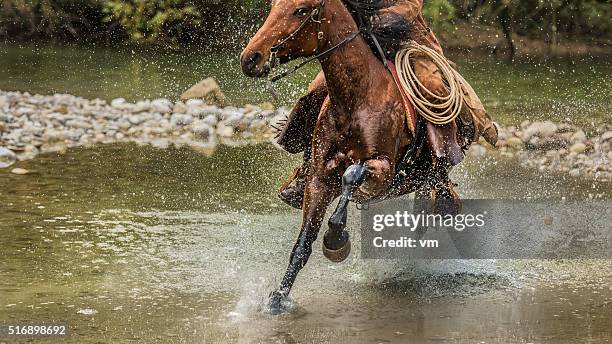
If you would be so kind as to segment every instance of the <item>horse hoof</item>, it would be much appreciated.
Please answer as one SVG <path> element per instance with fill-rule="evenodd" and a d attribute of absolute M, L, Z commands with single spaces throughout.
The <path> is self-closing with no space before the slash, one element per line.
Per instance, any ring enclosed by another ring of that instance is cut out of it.
<path fill-rule="evenodd" d="M 266 309 L 266 313 L 268 313 L 272 315 L 278 315 L 282 313 L 283 313 L 282 300 L 283 302 L 284 297 L 283 293 L 277 290 L 274 291 L 270 293 Z"/>
<path fill-rule="evenodd" d="M 447 215 L 456 215 L 461 212 L 462 206 L 460 201 L 457 197 L 457 199 L 434 199 L 434 205 L 433 209 L 434 213 L 438 214 Z"/>
<path fill-rule="evenodd" d="M 329 230 L 325 235 L 323 242 L 323 253 L 326 258 L 333 262 L 338 263 L 343 262 L 349 256 L 351 249 L 351 245 L 347 231 L 342 231 L 342 235 L 338 243 L 335 245 L 330 244 L 330 240 L 328 238 Z"/>

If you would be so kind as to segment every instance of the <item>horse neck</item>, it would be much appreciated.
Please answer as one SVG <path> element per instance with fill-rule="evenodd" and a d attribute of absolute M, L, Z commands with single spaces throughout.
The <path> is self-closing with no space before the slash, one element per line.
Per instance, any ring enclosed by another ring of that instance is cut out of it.
<path fill-rule="evenodd" d="M 369 90 L 373 63 L 379 63 L 362 36 L 358 35 L 353 41 L 335 50 L 328 55 L 320 59 L 321 65 L 326 78 L 327 86 L 331 101 L 350 113 L 360 101 L 364 99 Z M 344 5 L 339 1 L 328 1 L 329 5 L 335 4 L 341 6 L 341 9 L 331 7 L 326 9 L 325 18 L 329 18 L 329 22 L 323 26 L 325 44 L 321 47 L 322 51 L 336 45 L 358 30 L 356 23 Z"/>

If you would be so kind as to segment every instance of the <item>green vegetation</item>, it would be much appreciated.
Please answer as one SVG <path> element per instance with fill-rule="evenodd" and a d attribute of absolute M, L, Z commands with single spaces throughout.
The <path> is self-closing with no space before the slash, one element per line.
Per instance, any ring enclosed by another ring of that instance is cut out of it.
<path fill-rule="evenodd" d="M 191 32 L 197 31 L 198 27 L 202 24 L 202 13 L 192 4 L 188 1 L 182 0 L 160 0 L 154 1 L 132 0 L 125 1 L 119 0 L 104 1 L 103 11 L 105 15 L 105 21 L 119 23 L 127 33 L 132 41 L 150 43 L 166 43 L 175 44 Z"/>
<path fill-rule="evenodd" d="M 228 42 L 235 42 L 249 34 L 266 13 L 268 1 L 262 0 L 4 0 L 0 6 L 0 37 L 13 40 L 37 38 L 64 40 L 106 40 L 175 46 L 193 43 L 209 43 L 222 37 Z M 529 36 L 542 38 L 554 42 L 560 32 L 566 36 L 595 35 L 609 35 L 611 27 L 612 6 L 609 0 L 535 0 L 519 1 L 497 0 L 425 0 L 424 13 L 436 30 L 447 30 L 455 20 L 460 20 L 499 25 L 508 38 L 514 32 Z"/>

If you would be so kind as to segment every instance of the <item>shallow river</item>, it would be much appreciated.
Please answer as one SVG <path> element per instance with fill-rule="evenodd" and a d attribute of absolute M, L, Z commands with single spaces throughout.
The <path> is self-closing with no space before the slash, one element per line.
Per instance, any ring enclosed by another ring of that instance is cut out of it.
<path fill-rule="evenodd" d="M 68 325 L 68 334 L 62 341 L 69 343 L 563 343 L 612 343 L 612 260 L 570 260 L 556 261 L 514 260 L 432 261 L 360 260 L 358 246 L 346 262 L 335 265 L 323 258 L 318 242 L 312 258 L 299 277 L 292 294 L 295 307 L 292 313 L 276 317 L 258 312 L 259 306 L 282 275 L 299 226 L 300 213 L 281 204 L 275 197 L 275 188 L 297 161 L 268 144 L 240 147 L 221 146 L 205 155 L 186 149 L 161 150 L 133 145 L 115 145 L 69 150 L 65 155 L 46 155 L 18 165 L 35 172 L 20 177 L 0 170 L 0 324 L 58 323 Z M 490 157 L 478 162 L 471 157 L 453 174 L 464 198 L 612 198 L 612 184 L 570 179 L 562 175 L 543 175 L 516 167 L 516 162 Z M 349 225 L 354 235 L 358 235 L 358 211 L 353 208 Z M 29 342 L 26 338 L 20 340 L 0 338 L 0 342 Z M 39 338 L 34 342 L 52 342 L 57 338 Z"/>

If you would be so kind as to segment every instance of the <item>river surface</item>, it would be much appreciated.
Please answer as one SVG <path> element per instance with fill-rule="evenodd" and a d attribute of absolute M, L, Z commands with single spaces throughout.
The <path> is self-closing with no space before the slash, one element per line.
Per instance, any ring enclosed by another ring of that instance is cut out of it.
<path fill-rule="evenodd" d="M 185 148 L 160 149 L 124 144 L 71 149 L 64 154 L 47 154 L 16 165 L 33 172 L 27 175 L 15 175 L 0 169 L 0 324 L 67 324 L 68 336 L 61 338 L 36 338 L 33 342 L 100 343 L 359 343 L 612 343 L 612 260 L 464 260 L 411 261 L 359 259 L 358 244 L 347 261 L 336 265 L 324 259 L 318 242 L 310 262 L 301 273 L 293 291 L 293 312 L 276 317 L 260 313 L 260 306 L 284 272 L 300 223 L 300 212 L 287 207 L 276 198 L 276 187 L 300 160 L 266 144 L 243 146 L 220 145 L 206 154 Z M 215 76 L 232 105 L 270 101 L 262 82 L 241 77 L 235 53 L 185 55 L 99 48 L 2 45 L 0 49 L 0 89 L 46 94 L 65 93 L 110 100 L 119 96 L 134 100 L 159 97 L 176 99 L 183 90 L 204 77 Z M 594 59 L 504 64 L 489 58 L 454 57 L 497 121 L 515 125 L 528 118 L 570 122 L 591 130 L 611 121 L 610 61 Z M 565 199 L 612 198 L 612 183 L 569 178 L 566 174 L 543 173 L 518 167 L 516 161 L 494 156 L 478 159 L 470 158 L 452 173 L 463 198 L 527 199 Z M 301 94 L 318 69 L 314 66 L 280 83 L 281 104 L 288 105 Z M 352 208 L 349 223 L 354 242 L 359 242 L 358 211 Z M 0 343 L 32 342 L 31 338 L 0 338 Z"/>
<path fill-rule="evenodd" d="M 49 154 L 18 165 L 34 172 L 19 176 L 0 170 L 0 324 L 66 323 L 69 335 L 60 339 L 67 343 L 556 343 L 612 343 L 612 261 L 608 260 L 471 260 L 408 261 L 359 259 L 358 244 L 346 263 L 334 264 L 324 259 L 317 242 L 314 254 L 294 285 L 292 312 L 277 317 L 260 313 L 259 307 L 281 278 L 300 224 L 300 212 L 283 205 L 274 195 L 277 185 L 297 161 L 269 144 L 230 147 L 221 145 L 207 155 L 184 148 L 159 149 L 125 144 L 72 149 L 64 154 Z M 612 183 L 594 182 L 517 168 L 515 161 L 493 156 L 478 160 L 470 158 L 452 174 L 464 198 L 524 199 L 529 198 L 612 198 Z M 354 240 L 358 242 L 358 211 L 352 208 L 349 223 Z M 0 342 L 31 342 L 26 338 L 0 338 Z M 33 342 L 59 342 L 58 338 L 42 337 Z"/>
<path fill-rule="evenodd" d="M 189 87 L 204 78 L 215 77 L 232 105 L 256 104 L 273 99 L 265 89 L 265 82 L 246 78 L 241 73 L 238 59 L 239 51 L 174 53 L 127 49 L 38 45 L 14 45 L 0 44 L 0 89 L 26 91 L 43 94 L 67 93 L 90 98 L 112 99 L 122 97 L 132 101 L 148 98 L 164 97 L 175 100 Z M 495 120 L 507 124 L 518 125 L 524 120 L 550 120 L 575 124 L 589 132 L 604 124 L 609 124 L 612 111 L 612 84 L 609 79 L 612 74 L 612 60 L 603 57 L 567 58 L 544 61 L 519 61 L 511 65 L 505 63 L 496 58 L 478 55 L 451 55 L 461 72 L 472 85 Z M 277 84 L 281 105 L 291 105 L 305 90 L 308 83 L 319 70 L 318 64 L 313 64 Z"/>

